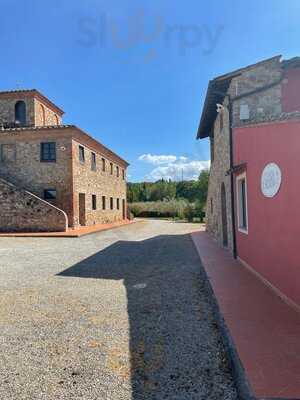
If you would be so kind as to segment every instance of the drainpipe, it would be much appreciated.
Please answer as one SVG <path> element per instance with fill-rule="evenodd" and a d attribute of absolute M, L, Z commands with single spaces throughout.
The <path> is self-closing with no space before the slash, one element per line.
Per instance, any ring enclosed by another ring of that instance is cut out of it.
<path fill-rule="evenodd" d="M 234 180 L 234 176 L 233 172 L 230 173 L 231 189 L 231 208 L 232 228 L 232 232 L 233 254 L 233 258 L 237 258 L 236 232 L 235 211 L 235 203 Z M 230 157 L 230 170 L 233 171 L 234 163 L 233 139 L 233 129 L 232 125 L 233 119 L 233 111 L 231 95 L 227 94 L 228 103 L 229 123 L 229 135 Z"/>

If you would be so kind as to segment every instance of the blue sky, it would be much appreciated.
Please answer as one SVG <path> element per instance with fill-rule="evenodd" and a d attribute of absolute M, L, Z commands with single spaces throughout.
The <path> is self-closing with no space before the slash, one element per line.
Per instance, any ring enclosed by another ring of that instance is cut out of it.
<path fill-rule="evenodd" d="M 286 58 L 300 55 L 299 43 L 300 31 L 300 0 L 253 0 L 249 2 L 234 0 L 204 2 L 197 0 L 182 1 L 158 0 L 143 2 L 136 0 L 109 1 L 93 0 L 54 0 L 45 2 L 29 0 L 0 0 L 1 8 L 0 43 L 2 54 L 0 66 L 0 91 L 18 88 L 37 88 L 66 111 L 64 122 L 78 125 L 131 163 L 128 179 L 133 181 L 150 180 L 166 177 L 176 179 L 196 177 L 202 168 L 208 167 L 209 149 L 207 141 L 196 141 L 195 137 L 207 86 L 208 80 L 218 75 L 280 53 Z"/>

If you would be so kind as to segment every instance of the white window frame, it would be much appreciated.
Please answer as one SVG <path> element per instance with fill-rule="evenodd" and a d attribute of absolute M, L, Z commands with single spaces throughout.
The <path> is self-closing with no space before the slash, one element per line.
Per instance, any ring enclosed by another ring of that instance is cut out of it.
<path fill-rule="evenodd" d="M 247 181 L 247 177 L 246 172 L 244 172 L 236 177 L 236 189 L 237 209 L 238 230 L 238 231 L 244 233 L 244 234 L 248 234 L 249 227 L 248 210 L 248 194 Z M 245 182 L 245 212 L 247 228 L 242 227 L 240 223 L 241 213 L 241 209 L 242 205 L 240 201 L 240 183 L 243 179 Z"/>

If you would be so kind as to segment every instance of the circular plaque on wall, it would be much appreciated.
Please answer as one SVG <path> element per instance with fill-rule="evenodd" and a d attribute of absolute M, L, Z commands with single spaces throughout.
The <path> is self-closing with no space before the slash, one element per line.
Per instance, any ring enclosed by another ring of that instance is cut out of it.
<path fill-rule="evenodd" d="M 261 178 L 261 189 L 264 196 L 270 198 L 274 197 L 278 192 L 280 188 L 282 179 L 282 174 L 280 169 L 278 165 L 274 163 L 269 163 L 264 169 Z"/>

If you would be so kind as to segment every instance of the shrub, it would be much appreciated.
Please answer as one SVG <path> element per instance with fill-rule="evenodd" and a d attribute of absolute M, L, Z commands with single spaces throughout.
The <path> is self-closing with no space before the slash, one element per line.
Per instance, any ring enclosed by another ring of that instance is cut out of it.
<path fill-rule="evenodd" d="M 184 200 L 172 200 L 168 201 L 146 202 L 133 203 L 129 205 L 131 211 L 135 217 L 154 218 L 174 218 L 178 217 L 180 218 L 184 218 L 184 211 L 188 203 Z"/>
<path fill-rule="evenodd" d="M 189 203 L 188 203 L 185 208 L 184 211 L 184 218 L 188 220 L 189 222 L 193 222 L 194 217 L 196 216 L 195 213 L 195 208 L 193 204 Z"/>

